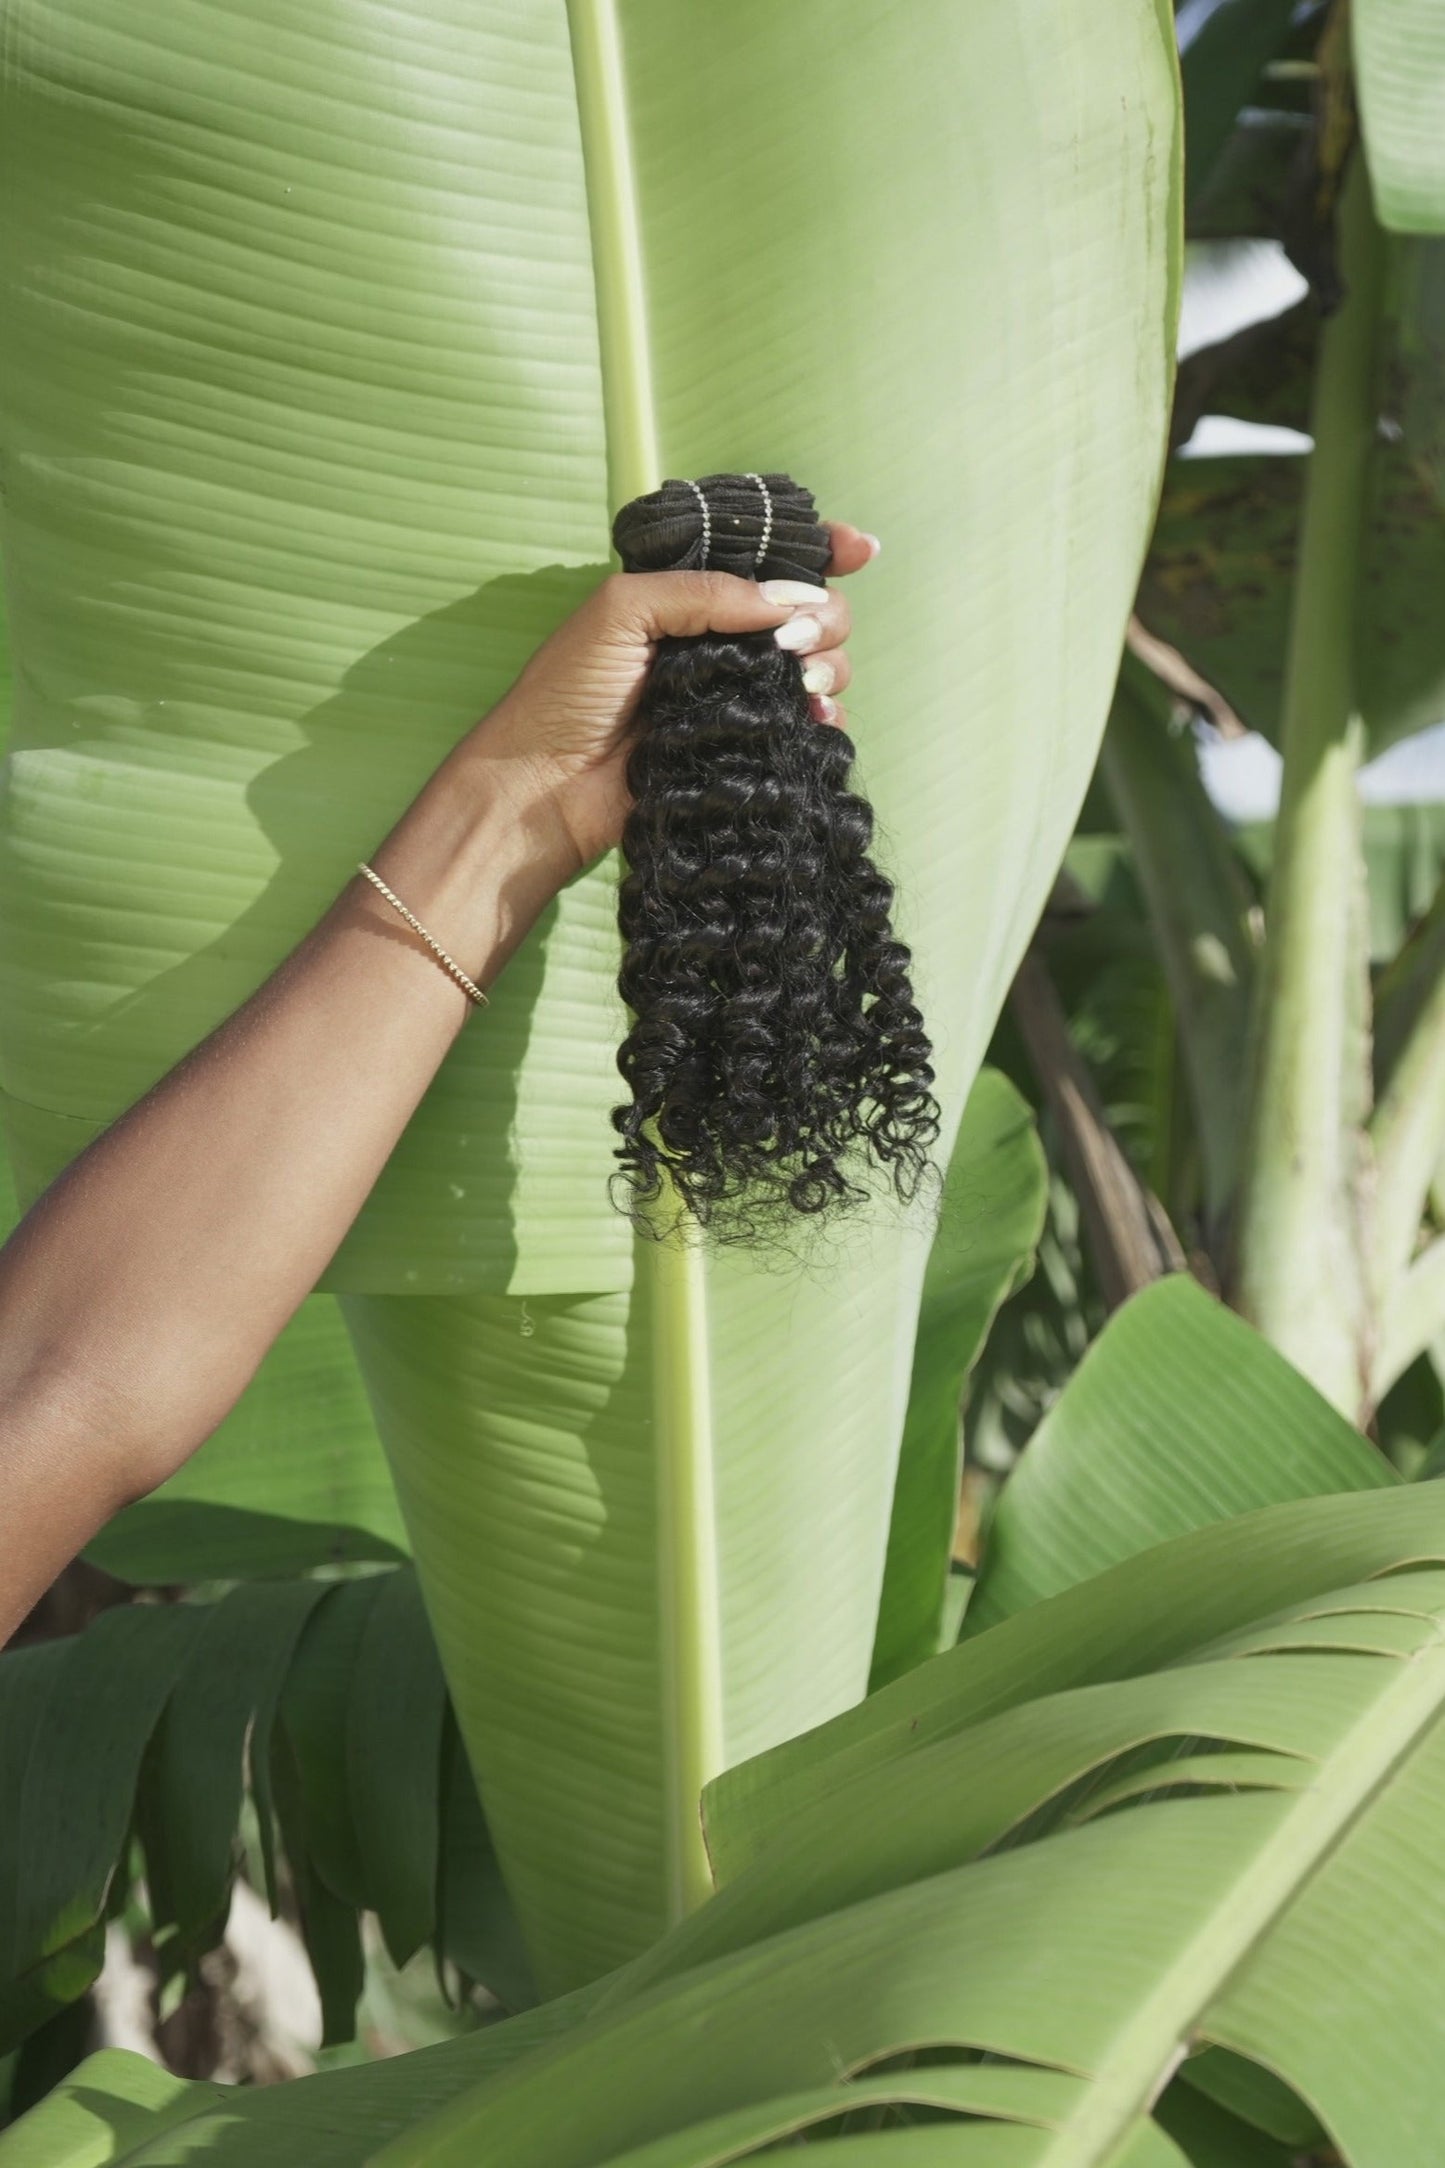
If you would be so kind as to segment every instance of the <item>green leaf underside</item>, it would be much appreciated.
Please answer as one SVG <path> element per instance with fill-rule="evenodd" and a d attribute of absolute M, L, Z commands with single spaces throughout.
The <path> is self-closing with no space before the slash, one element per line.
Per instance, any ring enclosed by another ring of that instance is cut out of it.
<path fill-rule="evenodd" d="M 0 2052 L 12 2045 L 53 2010 L 77 1999 L 99 1970 L 105 1897 L 130 1818 L 130 1808 L 144 1746 L 192 1643 L 199 1619 L 181 1609 L 145 1614 L 123 1608 L 104 1613 L 84 1639 L 46 1643 L 11 1653 L 0 1665 L 0 1954 Z"/>
<path fill-rule="evenodd" d="M 999 1502 L 980 1576 L 964 1622 L 969 1634 L 1174 1535 L 1290 1498 L 1390 1486 L 1397 1479 L 1386 1460 L 1250 1327 L 1181 1275 L 1146 1290 L 1116 1314 L 1028 1445 Z"/>
<path fill-rule="evenodd" d="M 1155 2111 L 1164 2129 L 1180 2143 L 1192 2168 L 1293 2168 L 1292 2153 L 1268 2136 L 1193 2091 L 1190 2085 L 1176 2080 Z"/>
<path fill-rule="evenodd" d="M 328 1592 L 317 1582 L 238 1588 L 208 1611 L 194 1614 L 190 1651 L 153 1736 L 142 1785 L 139 1812 L 154 1938 L 167 1966 L 192 1959 L 217 1938 L 229 1907 L 248 1740 L 264 1749 L 288 1664 L 311 1613 Z M 82 1789 L 93 1798 L 106 1773 L 100 1769 L 86 1773 Z M 79 1647 L 71 1660 L 77 1671 L 87 1658 Z M 142 1647 L 156 1639 L 152 1626 Z"/>
<path fill-rule="evenodd" d="M 5 76 L 5 551 L 23 689 L 0 845 L 0 1004 L 11 1132 L 38 1179 L 249 991 L 318 912 L 450 744 L 600 572 L 609 523 L 592 249 L 566 21 L 553 0 L 390 13 L 361 0 L 303 22 L 280 1 L 18 1 Z M 889 544 L 860 600 L 851 716 L 938 1050 L 947 1144 L 1001 998 L 1067 838 L 1096 751 L 1154 489 L 1178 276 L 1178 143 L 1167 9 L 1121 0 L 1087 26 L 1060 0 L 963 17 L 940 0 L 886 18 L 852 0 L 825 41 L 794 11 L 627 0 L 618 11 L 659 458 L 669 472 L 784 466 Z M 655 1470 L 628 1230 L 606 1199 L 617 1015 L 611 869 L 603 866 L 564 894 L 462 1038 L 331 1269 L 375 1394 L 453 1699 L 546 1989 L 605 1970 L 655 1933 L 665 1905 L 655 1799 L 671 1745 L 659 1708 Z M 855 1701 L 866 1682 L 928 1221 L 880 1212 L 803 1269 L 709 1266 L 709 1410 L 714 1428 L 723 1754 L 747 1756 Z M 798 130 L 796 84 L 805 78 L 828 131 Z"/>
<path fill-rule="evenodd" d="M 938 1225 L 925 1274 L 873 1659 L 872 1686 L 884 1683 L 943 1646 L 945 1596 L 957 1511 L 961 1453 L 960 1402 L 966 1378 L 1000 1303 L 1028 1274 L 1044 1216 L 1047 1170 L 1029 1107 L 1001 1073 L 985 1069 L 971 1092 L 946 1173 Z"/>
<path fill-rule="evenodd" d="M 125 1872 L 132 1830 L 141 1838 L 150 1928 L 164 1977 L 188 1967 L 221 1939 L 229 1909 L 245 1781 L 249 1779 L 270 1879 L 276 1860 L 275 1812 L 333 2038 L 350 2038 L 361 1975 L 356 1913 L 373 1910 L 398 1962 L 426 1941 L 510 2008 L 526 2008 L 536 1995 L 465 1759 L 447 1733 L 446 1691 L 412 1571 L 405 1569 L 351 1582 L 281 1581 L 240 1584 L 215 1603 L 139 1606 L 106 1612 L 78 1637 L 0 1656 L 0 2011 L 11 2042 L 84 1993 L 100 1960 L 100 1924 L 113 1874 Z"/>
<path fill-rule="evenodd" d="M 1023 2159 L 1060 2163 L 1109 2161 L 1136 2129 L 1180 2036 L 1214 2040 L 1287 2071 L 1360 2163 L 1431 2159 L 1407 2068 L 1443 2026 L 1431 2005 L 1445 1873 L 1413 1842 L 1408 1897 L 1393 1884 L 1400 1836 L 1426 1826 L 1445 1760 L 1445 1572 L 1426 1566 L 1359 1590 L 1327 1590 L 1328 1565 L 1316 1554 L 1316 1589 L 1260 1634 L 1249 1663 L 1195 1640 L 1182 1667 L 1023 1705 L 930 1745 L 898 1740 L 888 1761 L 851 1776 L 834 1764 L 832 1792 L 774 1834 L 752 1869 L 620 1982 L 575 2039 L 488 2086 L 383 2160 L 573 2162 L 620 2157 L 618 2118 L 639 2138 L 725 2110 L 729 2092 L 756 2100 L 812 2074 L 816 2084 L 928 2038 L 1091 2075 Z M 1280 1789 L 1151 1800 L 1087 1820 L 1089 1770 L 1169 1738 L 1253 1739 L 1289 1780 Z M 1241 1522 L 1285 1580 L 1350 1522 L 1379 1562 L 1439 1558 L 1445 1505 L 1391 1494 L 1289 1505 Z M 1322 1604 L 1396 1604 L 1377 1656 L 1295 1651 L 1297 1626 Z M 1213 1571 L 1211 1530 L 1153 1555 L 1173 1570 L 1126 1613 L 1144 1648 L 1157 1646 L 1159 1615 Z M 1053 1623 L 1052 1645 L 1076 1655 L 1093 1613 L 1124 1614 L 1117 1578 L 1108 1576 L 1032 1613 Z M 1396 2052 L 1397 1975 L 1369 1966 L 1384 1904 L 1394 1951 L 1403 1936 L 1427 2005 Z M 925 1669 L 963 1681 L 1008 1626 Z M 1236 1612 L 1258 1615 L 1272 1596 L 1267 1574 L 1231 1577 Z M 1392 2087 L 1373 2068 L 1378 2048 L 1401 2065 Z M 680 2145 L 655 2159 L 708 2159 L 705 2148 Z M 958 1966 L 962 1937 L 985 1961 Z M 605 2115 L 609 2151 L 588 2141 Z M 1016 1845 L 979 1858 L 1013 1831 Z M 567 2102 L 587 2097 L 586 2125 Z"/>
<path fill-rule="evenodd" d="M 1359 101 L 1367 156 L 1378 215 L 1384 227 L 1409 234 L 1445 233 L 1445 147 L 1439 122 L 1445 93 L 1445 22 L 1431 0 L 1355 0 L 1351 16 Z"/>
<path fill-rule="evenodd" d="M 1173 2159 L 1146 2107 L 1185 2046 L 1215 2045 L 1280 2073 L 1317 2111 L 1350 2168 L 1431 2168 L 1440 2113 L 1445 1875 L 1432 1834 L 1445 1750 L 1445 1500 L 1427 1488 L 1291 1502 L 1175 1541 L 1012 1619 L 915 1671 L 810 1743 L 827 1751 L 827 1782 L 760 1827 L 753 1857 L 712 1904 L 607 1987 L 535 2019 L 404 2061 L 234 2098 L 132 2157 L 139 2161 L 236 2163 L 269 2155 L 388 2168 L 586 2168 L 718 2164 L 818 2117 L 930 2102 L 964 2123 L 849 2125 L 881 2164 L 994 2158 L 1055 2168 Z M 1182 1796 L 1168 1778 L 1181 1744 L 1251 1750 L 1259 1780 Z M 1358 1653 L 1297 1646 L 1302 1627 L 1325 1615 L 1350 1616 Z M 1099 1806 L 1111 1772 L 1154 1758 L 1161 1784 Z M 839 1751 L 866 1726 L 874 1752 Z M 482 2082 L 444 2105 L 468 2069 Z M 1229 1641 L 1249 1632 L 1255 1651 L 1243 1661 Z M 1178 2159 L 1192 2157 L 1184 2103 Z M 426 2095 L 439 2112 L 413 2128 Z"/>
<path fill-rule="evenodd" d="M 433 1935 L 436 1918 L 445 1689 L 415 1577 L 407 1573 L 385 1576 L 365 1624 L 357 1676 L 349 1688 L 346 1707 L 345 1766 L 360 1857 L 362 1886 L 376 1912 L 392 1961 L 400 1967 Z"/>

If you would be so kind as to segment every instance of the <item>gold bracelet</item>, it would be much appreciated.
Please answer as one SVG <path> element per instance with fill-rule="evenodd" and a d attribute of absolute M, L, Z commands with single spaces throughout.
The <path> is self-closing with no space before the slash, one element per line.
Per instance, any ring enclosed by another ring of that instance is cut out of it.
<path fill-rule="evenodd" d="M 479 1006 L 489 1006 L 487 995 L 426 930 L 405 904 L 367 863 L 359 861 L 357 869 L 394 908 L 414 931 L 472 1002 Z"/>

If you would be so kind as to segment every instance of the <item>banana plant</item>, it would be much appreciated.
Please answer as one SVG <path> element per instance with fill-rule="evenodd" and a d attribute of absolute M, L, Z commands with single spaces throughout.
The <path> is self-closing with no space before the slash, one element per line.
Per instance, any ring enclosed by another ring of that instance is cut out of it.
<path fill-rule="evenodd" d="M 0 2143 L 0 2168 L 180 2168 L 184 2162 L 395 2168 L 717 2168 L 801 2141 L 883 2168 L 1283 2168 L 1326 2157 L 1356 2168 L 1432 2168 L 1442 2107 L 1445 1874 L 1431 1836 L 1445 1696 L 1445 1491 L 1401 1485 L 1334 1409 L 1252 1330 L 1183 1278 L 1146 1291 L 1112 1321 L 1052 1413 L 1058 1439 L 1014 1508 L 1052 1557 L 1048 1592 L 1021 1587 L 1006 1558 L 976 1630 L 840 1716 L 716 1779 L 704 1801 L 718 1894 L 614 1975 L 480 2034 L 398 2059 L 259 2090 L 186 2083 L 122 2053 L 95 2056 Z M 1160 1441 L 1179 1434 L 1198 1480 L 1180 1490 L 1157 1481 Z M 1309 1495 L 1322 1464 L 1338 1493 Z"/>
<path fill-rule="evenodd" d="M 412 1568 L 338 1577 L 293 1577 L 323 1526 L 223 1506 L 215 1492 L 261 1473 L 294 1507 L 299 1486 L 286 1484 L 287 1388 L 297 1392 L 295 1341 L 248 1418 L 256 1430 L 269 1401 L 276 1435 L 232 1442 L 207 1479 L 208 1498 L 172 1498 L 160 1528 L 127 1515 L 101 1548 L 137 1573 L 177 1553 L 242 1577 L 229 1591 L 106 1610 L 79 1636 L 0 1654 L 0 2058 L 14 2052 L 21 2098 L 101 1966 L 106 1923 L 124 1905 L 144 1923 L 162 1980 L 192 1971 L 225 1934 L 243 1814 L 250 1808 L 273 1909 L 283 1855 L 322 2005 L 324 2046 L 353 2037 L 363 1978 L 361 1912 L 374 1912 L 391 1959 L 401 1965 L 425 1942 L 463 1987 L 475 1982 L 510 2012 L 537 1998 L 458 1736 Z M 998 1303 L 1029 1269 L 1042 1211 L 1043 1159 L 1027 1106 L 998 1073 L 985 1069 L 971 1092 L 951 1158 L 928 1275 L 878 1628 L 874 1678 L 889 1677 L 955 1637 L 950 1558 L 958 1485 L 958 1407 L 965 1373 Z M 309 1477 L 313 1490 L 370 1464 L 336 1448 Z"/>
<path fill-rule="evenodd" d="M 1172 994 L 1201 1165 L 1199 1235 L 1230 1298 L 1350 1416 L 1365 1421 L 1445 1329 L 1445 1254 L 1437 1177 L 1445 1156 L 1445 890 L 1374 972 L 1358 774 L 1365 759 L 1445 715 L 1445 647 L 1435 600 L 1445 567 L 1439 420 L 1445 373 L 1440 334 L 1445 204 L 1437 153 L 1420 128 L 1416 82 L 1428 77 L 1439 34 L 1433 9 L 1385 0 L 1331 7 L 1304 64 L 1314 80 L 1314 120 L 1297 110 L 1293 178 L 1268 200 L 1236 198 L 1236 232 L 1273 231 L 1313 278 L 1312 296 L 1282 316 L 1191 356 L 1180 373 L 1175 441 L 1208 413 L 1308 430 L 1309 455 L 1254 453 L 1174 461 L 1140 594 L 1142 628 L 1177 649 L 1172 664 L 1145 640 L 1126 662 L 1102 769 L 1132 852 Z M 1282 794 L 1262 896 L 1206 798 L 1185 748 L 1169 741 L 1180 654 L 1245 722 L 1275 738 L 1283 757 Z M 1254 87 L 1239 133 L 1259 133 Z M 1191 192 L 1208 201 L 1209 174 Z"/>
<path fill-rule="evenodd" d="M 812 11 L 685 0 L 423 0 L 403 18 L 374 0 L 333 0 L 302 18 L 278 0 L 14 0 L 4 48 L 4 555 L 19 686 L 0 830 L 0 1110 L 27 1195 L 258 984 L 368 852 L 442 754 L 605 568 L 610 509 L 666 473 L 776 464 L 886 537 L 860 609 L 853 719 L 935 1033 L 948 1139 L 1090 773 L 1158 479 L 1179 267 L 1177 86 L 1163 0 L 1111 0 L 1084 22 L 1066 2 Z M 799 1270 L 634 1242 L 607 1198 L 617 999 L 612 865 L 571 885 L 461 1040 L 331 1267 L 378 1416 L 456 1710 L 543 1990 L 570 1988 L 645 1947 L 707 1887 L 696 1796 L 708 1777 L 855 1702 L 867 1681 L 928 1230 L 925 1216 L 870 1219 Z"/>

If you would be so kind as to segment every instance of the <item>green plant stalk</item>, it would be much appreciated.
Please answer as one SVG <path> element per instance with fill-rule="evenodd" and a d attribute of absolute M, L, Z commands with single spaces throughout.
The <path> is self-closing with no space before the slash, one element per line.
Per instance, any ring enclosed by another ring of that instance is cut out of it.
<path fill-rule="evenodd" d="M 1445 1236 L 1437 1236 L 1394 1283 L 1388 1308 L 1382 1313 L 1371 1380 L 1372 1396 L 1376 1404 L 1418 1356 L 1445 1330 Z"/>
<path fill-rule="evenodd" d="M 1342 194 L 1339 247 L 1347 298 L 1323 330 L 1312 405 L 1313 450 L 1305 489 L 1283 700 L 1283 781 L 1268 899 L 1266 964 L 1260 981 L 1246 1153 L 1237 1214 L 1233 1297 L 1238 1308 L 1342 1410 L 1354 1417 L 1367 1399 L 1368 1329 L 1360 1219 L 1368 1072 L 1364 873 L 1356 782 L 1364 731 L 1354 696 L 1354 619 L 1370 455 L 1376 423 L 1374 383 L 1382 256 L 1362 158 L 1357 156 Z"/>
<path fill-rule="evenodd" d="M 1419 957 L 1410 976 L 1416 1011 L 1386 1080 L 1371 1125 L 1375 1164 L 1372 1258 L 1377 1316 L 1386 1321 L 1395 1287 L 1410 1265 L 1433 1182 L 1445 1150 L 1445 887 L 1443 883 L 1418 941 Z"/>
<path fill-rule="evenodd" d="M 1375 981 L 1373 996 L 1373 1054 L 1377 1096 L 1383 1100 L 1406 1047 L 1417 1029 L 1423 1011 L 1445 969 L 1445 876 L 1438 881 L 1428 909 Z"/>
<path fill-rule="evenodd" d="M 1126 651 L 1102 754 L 1103 777 L 1129 840 L 1177 1020 L 1203 1165 L 1206 1208 L 1211 1224 L 1220 1222 L 1235 1188 L 1256 954 L 1248 926 L 1249 896 L 1219 816 L 1206 795 L 1191 748 L 1172 733 L 1170 696 L 1139 659 Z"/>
<path fill-rule="evenodd" d="M 681 1919 L 712 1891 L 699 1811 L 702 1789 L 723 1767 L 723 1702 L 714 1463 L 713 1404 L 704 1258 L 695 1232 L 667 1188 L 657 1208 L 656 1239 L 639 1238 L 635 1253 L 637 1295 L 649 1316 L 657 1490 L 659 1621 L 666 1771 L 667 1887 L 670 1919 Z M 641 240 L 615 0 L 567 0 L 593 248 L 610 490 L 615 505 L 655 487 L 662 477 L 651 374 Z"/>

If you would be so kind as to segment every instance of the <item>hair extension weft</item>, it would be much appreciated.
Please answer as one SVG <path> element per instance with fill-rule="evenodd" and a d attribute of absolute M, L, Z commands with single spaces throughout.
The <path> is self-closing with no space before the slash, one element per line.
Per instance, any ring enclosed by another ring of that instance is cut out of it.
<path fill-rule="evenodd" d="M 813 720 L 798 658 L 765 633 L 661 639 L 638 708 L 626 779 L 634 802 L 624 828 L 619 917 L 625 950 L 618 984 L 634 1019 L 617 1057 L 631 1100 L 615 1111 L 623 1192 L 638 1223 L 650 1226 L 667 1175 L 682 1207 L 718 1241 L 763 1241 L 796 1215 L 816 1216 L 864 1198 L 863 1160 L 881 1166 L 902 1201 L 915 1195 L 939 1129 L 929 1042 L 912 992 L 909 951 L 892 933 L 893 886 L 871 861 L 872 809 L 848 784 L 855 749 L 844 731 Z M 782 474 L 674 480 L 622 507 L 613 538 L 625 570 L 703 569 L 823 584 L 832 543 L 809 492 Z"/>

